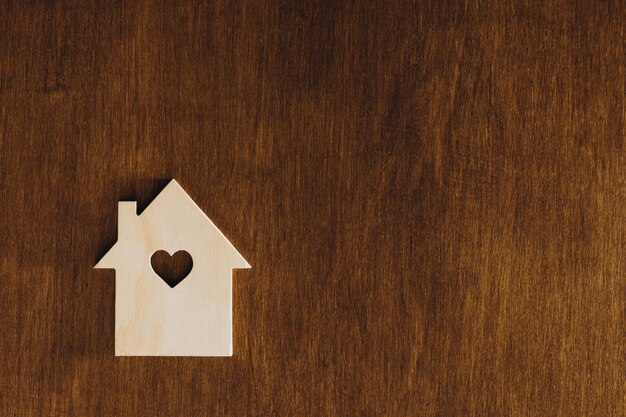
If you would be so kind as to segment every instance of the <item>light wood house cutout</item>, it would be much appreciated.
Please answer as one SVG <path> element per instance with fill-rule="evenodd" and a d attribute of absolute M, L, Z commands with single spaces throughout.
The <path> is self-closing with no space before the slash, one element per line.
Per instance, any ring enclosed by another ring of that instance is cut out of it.
<path fill-rule="evenodd" d="M 249 264 L 174 179 L 167 186 L 139 216 L 135 201 L 120 201 L 118 208 L 118 240 L 94 268 L 111 268 L 116 270 L 115 327 L 115 356 L 232 356 L 232 269 L 250 268 Z M 172 288 L 152 269 L 151 258 L 154 253 L 163 249 L 172 255 L 179 251 L 186 251 L 191 255 L 193 266 L 189 274 Z"/>

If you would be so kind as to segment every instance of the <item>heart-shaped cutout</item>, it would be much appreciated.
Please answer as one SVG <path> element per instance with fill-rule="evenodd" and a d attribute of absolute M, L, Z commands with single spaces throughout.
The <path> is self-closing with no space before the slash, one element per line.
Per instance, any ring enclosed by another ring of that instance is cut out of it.
<path fill-rule="evenodd" d="M 180 250 L 171 255 L 165 250 L 158 250 L 151 257 L 151 266 L 155 273 L 168 285 L 173 288 L 188 276 L 193 267 L 193 261 L 191 255 L 187 252 L 183 250 Z"/>

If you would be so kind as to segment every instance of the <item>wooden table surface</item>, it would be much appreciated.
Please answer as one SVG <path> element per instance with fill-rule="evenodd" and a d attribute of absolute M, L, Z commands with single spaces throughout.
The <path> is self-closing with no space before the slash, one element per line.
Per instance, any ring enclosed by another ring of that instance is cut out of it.
<path fill-rule="evenodd" d="M 483 2 L 439 1 L 426 2 L 249 1 L 89 2 L 3 1 L 0 10 L 0 416 L 626 416 L 626 3 L 621 1 Z M 143 207 L 174 177 L 254 267 L 234 273 L 234 357 L 228 358 L 114 357 L 114 271 L 93 270 L 94 264 L 116 240 L 117 200 L 136 198 Z"/>

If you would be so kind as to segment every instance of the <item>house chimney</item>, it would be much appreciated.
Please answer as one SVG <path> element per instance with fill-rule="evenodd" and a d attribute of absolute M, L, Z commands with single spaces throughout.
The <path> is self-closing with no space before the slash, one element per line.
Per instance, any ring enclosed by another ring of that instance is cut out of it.
<path fill-rule="evenodd" d="M 122 240 L 127 234 L 135 232 L 134 231 L 137 214 L 137 202 L 133 201 L 120 201 L 118 204 L 118 240 Z"/>

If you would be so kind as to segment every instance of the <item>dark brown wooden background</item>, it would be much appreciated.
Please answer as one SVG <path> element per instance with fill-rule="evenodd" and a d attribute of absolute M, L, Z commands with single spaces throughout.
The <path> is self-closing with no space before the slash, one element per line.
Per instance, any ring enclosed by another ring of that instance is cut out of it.
<path fill-rule="evenodd" d="M 626 5 L 621 1 L 487 2 L 218 2 L 81 2 L 5 1 L 0 4 L 0 416 L 624 416 L 626 412 L 626 146 L 625 141 Z M 91 269 L 116 238 L 117 200 L 136 198 L 144 208 L 170 178 L 176 178 L 254 267 L 234 275 L 234 358 L 114 358 L 114 272 Z"/>

